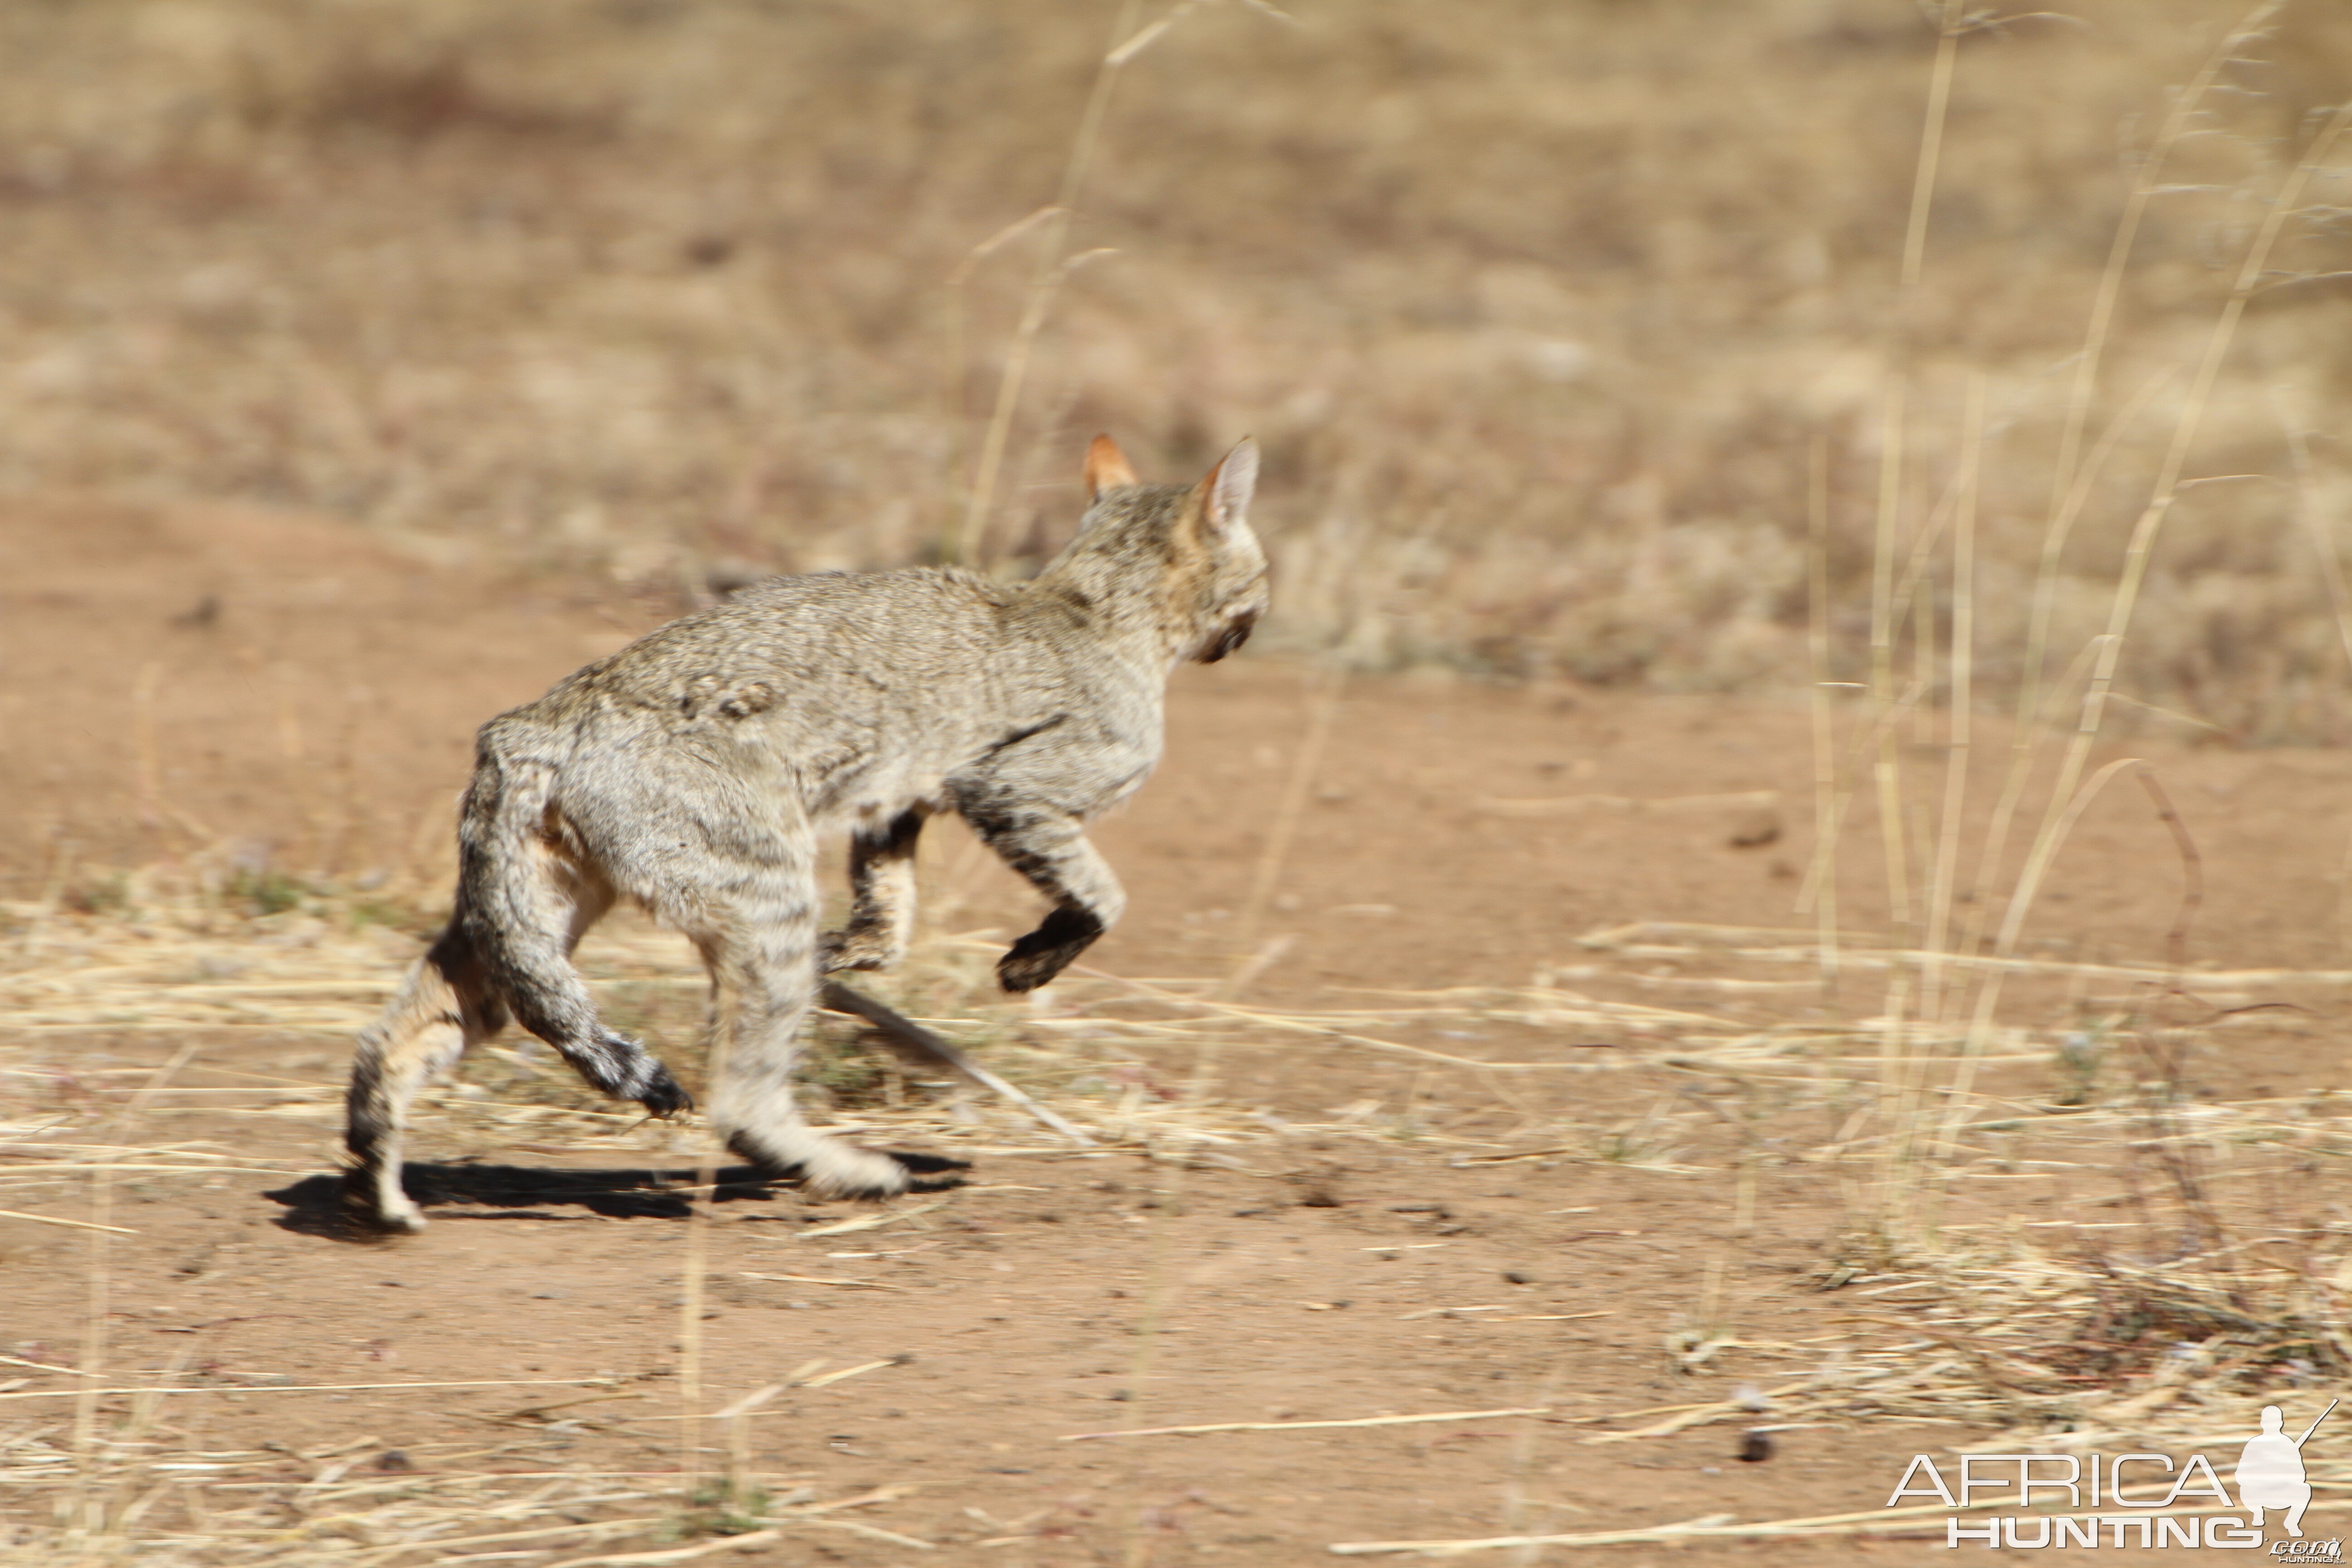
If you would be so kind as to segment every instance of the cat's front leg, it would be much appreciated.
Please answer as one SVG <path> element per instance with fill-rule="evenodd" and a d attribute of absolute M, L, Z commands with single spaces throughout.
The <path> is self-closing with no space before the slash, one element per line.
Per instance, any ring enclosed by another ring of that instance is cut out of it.
<path fill-rule="evenodd" d="M 1106 931 L 1123 912 L 1126 894 L 1106 861 L 1084 837 L 1083 823 L 1076 816 L 1035 811 L 979 812 L 966 805 L 963 814 L 980 836 L 1005 862 L 1055 904 L 1037 929 L 1019 939 L 996 965 L 1005 991 L 1021 994 L 1046 984 Z"/>

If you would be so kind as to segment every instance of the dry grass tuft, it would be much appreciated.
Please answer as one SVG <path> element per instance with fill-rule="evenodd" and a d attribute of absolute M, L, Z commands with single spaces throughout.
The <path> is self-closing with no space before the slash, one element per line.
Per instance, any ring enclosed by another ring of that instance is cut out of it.
<path fill-rule="evenodd" d="M 2032 1431 L 2044 1444 L 2181 1448 L 2241 1442 L 2256 1412 L 2352 1369 L 2342 1330 L 2352 1233 L 2279 1210 L 2274 1196 L 2314 1162 L 2352 1153 L 2334 1098 L 2243 1106 L 2201 1100 L 2187 1085 L 2206 1019 L 2177 1020 L 2169 967 L 1944 955 L 1957 977 L 1997 968 L 2125 996 L 2084 1031 L 2004 1026 L 1984 1059 L 2047 1068 L 2040 1097 L 1977 1093 L 1931 1184 L 1944 1210 L 2021 1172 L 2057 1173 L 2112 1195 L 2109 1217 L 2037 1222 L 1946 1214 L 1931 1229 L 1885 1227 L 1885 1150 L 1911 1134 L 1870 1114 L 1891 1036 L 1883 1019 L 1840 1023 L 1814 1007 L 1820 931 L 1644 923 L 1588 933 L 1578 962 L 1522 988 L 1362 994 L 1311 1008 L 1234 1002 L 1221 963 L 1199 979 L 1070 975 L 1050 1012 L 998 999 L 986 981 L 999 941 L 984 933 L 929 940 L 889 983 L 892 1004 L 950 1036 L 1102 1144 L 1150 1155 L 1174 1192 L 1200 1163 L 1303 1180 L 1295 1137 L 1404 1145 L 1465 1169 L 1563 1159 L 1634 1166 L 1678 1180 L 1752 1183 L 1759 1165 L 1817 1163 L 1855 1176 L 1859 1231 L 1822 1268 L 1828 1333 L 1796 1342 L 1753 1339 L 1703 1310 L 1670 1349 L 1695 1377 L 1738 1362 L 1759 1387 L 1651 1410 L 1551 1415 L 1587 1443 L 1643 1442 L 1727 1421 L 1775 1427 L 1900 1422 Z M 0 1400 L 0 1480 L 25 1500 L 82 1499 L 77 1528 L 37 1532 L 56 1561 L 402 1564 L 422 1554 L 524 1552 L 578 1563 L 843 1531 L 907 1542 L 881 1498 L 820 1501 L 795 1478 L 752 1475 L 742 1460 L 624 1475 L 580 1469 L 562 1453 L 560 1423 L 604 1419 L 581 1401 L 647 1396 L 596 1384 L 527 1395 L 512 1443 L 404 1458 L 424 1468 L 387 1472 L 366 1443 L 311 1452 L 215 1453 L 175 1421 L 173 1390 L 215 1387 L 224 1374 L 177 1368 L 111 1374 L 141 1394 L 109 1394 L 79 1444 L 68 1399 Z M 43 1038 L 88 1030 L 315 1034 L 339 1042 L 371 1014 L 416 940 L 313 889 L 298 909 L 268 913 L 186 871 L 135 875 L 107 913 L 12 905 L 0 1074 L 44 1073 Z M 189 1101 L 145 1072 L 116 1089 L 100 1078 L 0 1127 L 0 1205 L 37 1211 L 106 1171 L 153 1181 L 254 1168 L 232 1151 L 171 1137 Z M 420 1103 L 423 1136 L 475 1149 L 704 1158 L 693 1126 L 653 1124 L 594 1100 L 540 1049 L 494 1045 L 462 1086 Z M 837 1019 L 814 1089 L 835 1096 L 841 1130 L 999 1161 L 1070 1152 L 995 1097 L 886 1067 L 882 1084 L 825 1079 L 867 1054 Z M 1398 1065 L 1403 1101 L 1365 1100 L 1307 1124 L 1189 1089 L 1181 1065 L 1215 1051 L 1326 1049 Z M 682 942 L 619 921 L 583 949 L 591 980 L 614 1015 L 672 1037 L 698 1016 L 702 978 Z M 1595 1124 L 1573 1114 L 1580 1076 L 1642 1065 L 1732 1094 L 1662 1099 L 1642 1116 Z M 205 1113 L 288 1118 L 330 1136 L 341 1113 L 336 1085 L 287 1083 Z M 2199 972 L 2208 995 L 2327 994 L 2352 984 L 2352 973 Z M 1958 1016 L 1914 1020 L 1893 1037 L 1905 1058 L 1940 1063 L 1926 1088 L 1946 1083 L 1967 1032 Z M 1923 954 L 1849 930 L 1832 939 L 1851 979 L 1916 966 Z M 748 1405 L 710 1392 L 689 1427 L 740 1450 Z M 782 1254 L 757 1277 L 849 1291 L 877 1283 Z M 931 1227 L 934 1197 L 805 1232 Z M 794 1373 L 805 1386 L 887 1370 L 879 1363 Z M 121 1109 L 143 1086 L 152 1092 L 135 1121 Z M 1738 1123 L 1727 1166 L 1716 1122 Z"/>

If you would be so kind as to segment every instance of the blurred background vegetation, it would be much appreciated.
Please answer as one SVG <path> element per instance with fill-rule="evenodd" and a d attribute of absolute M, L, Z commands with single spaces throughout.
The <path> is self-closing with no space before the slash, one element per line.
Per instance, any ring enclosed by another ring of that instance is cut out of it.
<path fill-rule="evenodd" d="M 1905 0 L 1372 0 L 1191 4 L 1120 68 L 1075 218 L 976 247 L 1055 198 L 1099 62 L 1122 26 L 1167 18 L 1165 0 L 902 0 L 888 5 L 716 0 L 18 0 L 0 24 L 0 486 L 241 499 L 315 510 L 484 567 L 584 568 L 689 596 L 751 571 L 885 567 L 950 554 L 1040 246 L 1078 254 L 1045 318 L 978 542 L 982 566 L 1018 574 L 1067 536 L 1084 438 L 1113 431 L 1150 477 L 1188 478 L 1244 432 L 1267 449 L 1259 519 L 1281 571 L 1271 644 L 1336 651 L 1357 666 L 1794 693 L 1807 679 L 1807 455 L 1826 444 L 1834 679 L 1864 668 L 1884 397 L 1901 312 L 1911 345 L 1901 532 L 1924 528 L 1959 462 L 1967 380 L 1988 378 L 1978 606 L 1981 691 L 2014 681 L 2073 363 L 2138 148 L 2242 6 L 2208 0 L 2100 0 L 1971 30 L 1961 43 L 1917 297 L 1898 313 L 1897 279 L 1937 18 Z M 2188 469 L 2196 478 L 2167 523 L 2118 689 L 2246 740 L 2346 739 L 2347 671 L 2316 550 L 2352 547 L 2352 145 L 2313 182 L 2239 334 Z M 2352 90 L 2352 7 L 2299 0 L 2223 76 L 2133 249 L 2090 428 L 2139 399 L 2062 559 L 2053 668 L 2098 630 L 2128 533 L 2248 234 L 2324 108 Z"/>

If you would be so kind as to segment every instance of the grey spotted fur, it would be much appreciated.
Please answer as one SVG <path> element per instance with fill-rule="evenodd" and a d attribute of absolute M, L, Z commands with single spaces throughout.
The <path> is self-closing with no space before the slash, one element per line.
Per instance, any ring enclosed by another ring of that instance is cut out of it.
<path fill-rule="evenodd" d="M 407 1106 L 423 1082 L 512 1019 L 558 1049 L 592 1085 L 663 1115 L 686 1108 L 688 1097 L 646 1048 L 602 1023 L 569 954 L 616 900 L 631 898 L 696 942 L 713 983 L 712 1123 L 736 1155 L 828 1194 L 883 1195 L 907 1189 L 906 1164 L 813 1131 L 799 1117 L 790 1086 L 797 1031 L 822 971 L 882 968 L 902 955 L 913 921 L 914 848 L 926 816 L 952 810 L 1053 904 L 996 965 L 1008 992 L 1043 986 L 1118 918 L 1125 896 L 1083 826 L 1139 786 L 1161 753 L 1164 681 L 1177 662 L 1218 659 L 1241 643 L 1266 605 L 1266 561 L 1245 519 L 1258 457 L 1244 440 L 1196 486 L 1142 486 L 1107 437 L 1087 454 L 1089 504 L 1076 537 L 1035 579 L 1013 585 L 939 568 L 775 579 L 664 626 L 484 726 L 459 826 L 460 879 L 453 920 L 358 1045 L 348 1097 L 349 1199 L 361 1215 L 390 1228 L 419 1229 L 424 1218 L 401 1188 L 400 1137 Z M 850 829 L 853 905 L 845 928 L 819 939 L 814 871 L 820 834 Z"/>

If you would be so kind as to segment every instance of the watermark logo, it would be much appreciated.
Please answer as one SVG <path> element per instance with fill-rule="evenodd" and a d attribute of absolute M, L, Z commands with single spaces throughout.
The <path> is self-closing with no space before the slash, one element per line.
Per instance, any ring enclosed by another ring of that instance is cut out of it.
<path fill-rule="evenodd" d="M 2284 1414 L 2280 1406 L 2271 1405 L 2262 1411 L 2262 1432 L 2245 1445 L 2236 1473 L 2242 1504 L 2249 1510 L 2252 1529 L 2262 1530 L 2266 1510 L 2284 1510 L 2284 1527 L 2291 1538 L 2302 1539 L 2301 1521 L 2311 1498 L 2301 1450 L 2328 1413 L 2325 1411 L 2299 1438 L 2289 1439 L 2284 1434 Z"/>
<path fill-rule="evenodd" d="M 2313 1492 L 2305 1472 L 2303 1449 L 2338 1403 L 2333 1400 L 2297 1437 L 2288 1436 L 2280 1406 L 2263 1408 L 2260 1431 L 2244 1444 L 2233 1477 L 2239 1491 L 2235 1500 L 2203 1454 L 2191 1454 L 2184 1464 L 2165 1454 L 1969 1454 L 1957 1459 L 1957 1477 L 1948 1476 L 1928 1454 L 1915 1455 L 1885 1507 L 1932 1499 L 1957 1511 L 1946 1520 L 1948 1547 L 2166 1549 L 2173 1547 L 2258 1550 L 2267 1545 L 2271 1558 L 2288 1563 L 2342 1563 L 2342 1541 L 2307 1539 L 2301 1526 Z M 1965 1510 L 1988 1508 L 1988 1500 L 2021 1510 L 1963 1519 Z M 2266 1543 L 2265 1527 L 2273 1524 L 2287 1538 Z M 2025 1510 L 2063 1502 L 2068 1513 Z"/>

